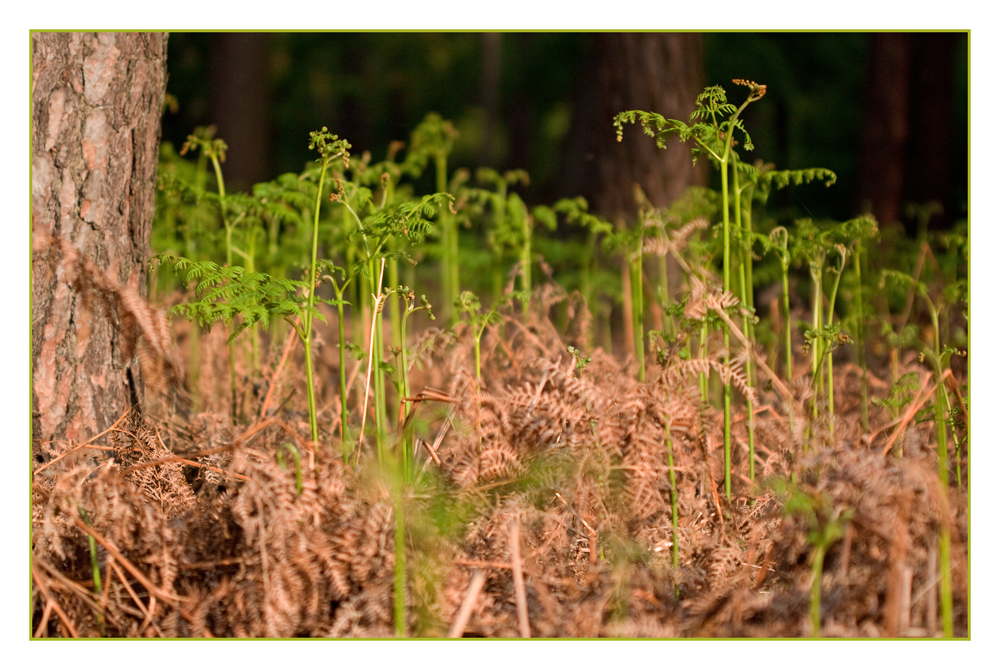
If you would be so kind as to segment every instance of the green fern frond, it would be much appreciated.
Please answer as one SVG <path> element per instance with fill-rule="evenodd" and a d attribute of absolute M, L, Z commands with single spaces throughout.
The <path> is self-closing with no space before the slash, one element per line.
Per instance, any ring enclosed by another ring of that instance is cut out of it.
<path fill-rule="evenodd" d="M 766 193 L 772 188 L 781 189 L 786 187 L 790 184 L 799 185 L 822 180 L 828 188 L 836 182 L 837 177 L 833 171 L 823 168 L 809 168 L 797 170 L 773 170 L 761 174 L 759 178 L 759 185 Z"/>

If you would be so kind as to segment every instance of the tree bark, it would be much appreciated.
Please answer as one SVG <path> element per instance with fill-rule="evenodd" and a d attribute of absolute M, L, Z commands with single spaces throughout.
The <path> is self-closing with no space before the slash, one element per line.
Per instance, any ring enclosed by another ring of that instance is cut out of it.
<path fill-rule="evenodd" d="M 32 262 L 32 430 L 36 444 L 55 440 L 79 440 L 107 428 L 132 404 L 142 398 L 142 383 L 138 368 L 134 332 L 165 323 L 140 310 L 140 296 L 144 295 L 162 110 L 166 81 L 166 33 L 34 33 L 32 37 L 32 227 L 34 252 Z"/>
<path fill-rule="evenodd" d="M 612 118 L 620 112 L 633 109 L 657 112 L 668 118 L 687 120 L 704 85 L 702 39 L 700 34 L 668 33 L 601 33 L 593 35 L 587 73 L 575 111 L 571 140 L 566 152 L 562 190 L 565 195 L 585 195 L 594 210 L 613 218 L 632 219 L 638 213 L 633 186 L 638 184 L 655 207 L 667 206 L 681 196 L 688 186 L 707 183 L 704 162 L 693 167 L 689 146 L 676 142 L 661 150 L 637 127 L 629 128 L 620 144 L 616 141 Z"/>

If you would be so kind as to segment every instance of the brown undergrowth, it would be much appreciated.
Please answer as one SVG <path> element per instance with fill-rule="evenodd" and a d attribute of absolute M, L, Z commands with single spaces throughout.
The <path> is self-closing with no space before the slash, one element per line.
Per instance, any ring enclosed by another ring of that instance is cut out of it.
<path fill-rule="evenodd" d="M 335 357 L 319 355 L 321 441 L 311 444 L 302 389 L 301 356 L 291 356 L 276 375 L 285 338 L 273 338 L 271 362 L 259 376 L 244 370 L 243 407 L 230 408 L 224 333 L 201 338 L 201 410 L 190 414 L 177 398 L 150 399 L 89 444 L 48 444 L 33 476 L 32 627 L 34 637 L 391 637 L 394 633 L 395 514 L 406 519 L 407 627 L 409 635 L 515 637 L 526 629 L 535 637 L 800 637 L 812 635 L 809 607 L 813 531 L 849 509 L 843 536 L 829 546 L 822 572 L 822 636 L 933 636 L 938 632 L 938 528 L 950 528 L 956 635 L 967 631 L 967 507 L 961 485 L 944 492 L 937 478 L 933 421 L 902 425 L 902 454 L 882 455 L 897 424 L 887 410 L 872 406 L 870 434 L 859 429 L 858 375 L 846 364 L 839 367 L 837 417 L 832 438 L 824 410 L 815 421 L 800 402 L 809 395 L 808 379 L 800 376 L 785 398 L 776 387 L 751 393 L 740 360 L 723 369 L 720 356 L 692 361 L 668 353 L 637 383 L 634 367 L 598 349 L 580 370 L 566 345 L 584 348 L 589 316 L 582 304 L 549 285 L 538 290 L 528 314 L 509 313 L 483 337 L 483 382 L 474 379 L 471 336 L 466 330 L 426 332 L 411 389 L 430 389 L 412 416 L 419 474 L 397 505 L 392 476 L 377 467 L 369 446 L 345 466 L 339 434 Z M 756 396 L 756 483 L 749 480 L 745 404 L 735 404 L 733 499 L 723 495 L 722 415 L 698 393 L 699 372 Z M 785 502 L 791 493 L 814 502 L 811 513 L 791 512 Z M 358 415 L 365 382 L 354 376 L 349 401 Z M 568 327 L 558 329 L 549 316 L 568 306 Z M 709 311 L 724 298 L 700 296 Z M 673 525 L 672 496 L 676 496 L 678 523 Z M 236 426 L 230 415 L 251 417 Z"/>

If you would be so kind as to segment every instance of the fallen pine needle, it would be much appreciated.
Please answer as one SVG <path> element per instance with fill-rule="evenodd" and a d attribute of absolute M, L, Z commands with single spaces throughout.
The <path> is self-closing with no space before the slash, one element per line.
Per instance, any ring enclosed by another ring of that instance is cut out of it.
<path fill-rule="evenodd" d="M 448 633 L 448 638 L 457 638 L 462 637 L 471 614 L 473 607 L 484 584 L 486 579 L 485 572 L 477 569 L 473 574 L 465 596 L 454 621 Z"/>
<path fill-rule="evenodd" d="M 519 631 L 522 638 L 531 638 L 524 578 L 522 573 L 521 564 L 519 526 L 519 522 L 516 517 L 511 523 L 509 537 L 516 603 L 517 607 Z"/>

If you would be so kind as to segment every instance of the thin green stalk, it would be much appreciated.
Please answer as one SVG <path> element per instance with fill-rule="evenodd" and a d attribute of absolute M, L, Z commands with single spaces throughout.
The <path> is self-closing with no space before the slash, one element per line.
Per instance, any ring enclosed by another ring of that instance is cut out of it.
<path fill-rule="evenodd" d="M 403 483 L 398 476 L 394 477 L 396 530 L 395 537 L 394 595 L 395 607 L 394 613 L 396 637 L 403 638 L 407 637 L 406 578 L 405 545 L 405 527 L 403 497 Z"/>
<path fill-rule="evenodd" d="M 725 292 L 730 292 L 730 243 L 729 210 L 728 162 L 730 145 L 733 128 L 732 125 L 726 137 L 726 147 L 721 161 L 723 229 L 723 288 Z M 727 500 L 731 500 L 731 388 L 729 384 L 723 384 L 724 454 L 724 481 Z M 724 365 L 728 368 L 730 359 L 730 342 L 728 329 L 723 330 Z"/>
<path fill-rule="evenodd" d="M 344 458 L 346 463 L 350 455 L 350 449 L 348 445 L 347 436 L 348 411 L 347 407 L 348 393 L 346 378 L 346 349 L 345 328 L 344 295 L 347 287 L 351 282 L 353 278 L 348 278 L 343 285 L 338 285 L 333 277 L 327 277 L 333 287 L 336 296 L 338 317 L 338 350 L 341 417 L 341 439 Z"/>
<path fill-rule="evenodd" d="M 410 398 L 410 387 L 408 377 L 408 361 L 406 341 L 406 319 L 407 313 L 403 317 L 400 323 L 399 336 L 399 364 L 400 392 L 402 411 L 400 418 L 400 424 L 397 428 L 401 433 L 405 431 L 405 422 L 411 409 L 411 402 L 405 399 Z M 412 461 L 413 455 L 411 446 L 412 442 L 410 435 L 404 433 L 401 438 L 402 461 L 404 481 L 410 482 L 412 475 Z"/>
<path fill-rule="evenodd" d="M 458 295 L 460 284 L 458 254 L 458 229 L 454 218 L 448 208 L 442 208 L 439 212 L 439 221 L 441 228 L 442 262 L 441 280 L 446 319 L 453 323 L 458 317 L 457 313 L 453 311 L 453 304 Z M 443 152 L 436 152 L 434 157 L 436 190 L 439 194 L 448 192 L 447 171 L 447 154 Z"/>
<path fill-rule="evenodd" d="M 385 302 L 385 297 L 382 292 L 385 264 L 383 257 L 377 284 L 373 287 L 378 293 L 372 292 L 372 317 L 373 321 L 372 340 L 370 351 L 374 390 L 374 403 L 376 442 L 376 449 L 380 463 L 384 463 L 384 439 L 386 432 L 384 373 L 382 369 L 382 350 L 384 345 L 383 326 L 383 310 Z"/>
<path fill-rule="evenodd" d="M 227 218 L 226 194 L 217 145 L 213 143 L 208 153 L 209 158 L 212 164 L 216 178 L 219 199 L 220 213 L 225 230 L 226 252 L 226 266 L 232 266 L 233 260 L 233 248 L 232 237 L 233 227 Z M 233 416 L 237 414 L 237 388 L 236 379 L 234 342 L 230 340 L 228 346 L 231 389 L 231 404 Z"/>
<path fill-rule="evenodd" d="M 936 389 L 935 418 L 938 446 L 938 472 L 943 491 L 947 492 L 950 487 L 948 463 L 946 414 L 947 397 L 943 379 L 939 319 L 937 309 L 926 292 L 921 291 L 929 307 L 934 333 L 934 355 L 932 360 L 937 384 Z M 940 610 L 945 638 L 949 639 L 953 638 L 953 603 L 951 573 L 950 524 L 946 521 L 940 524 L 939 534 L 940 550 L 939 563 L 941 567 Z M 947 508 L 943 515 L 946 519 L 951 516 Z"/>
<path fill-rule="evenodd" d="M 865 351 L 865 330 L 863 300 L 862 292 L 863 288 L 861 266 L 861 256 L 864 250 L 863 244 L 859 243 L 854 254 L 853 262 L 856 284 L 854 299 L 854 306 L 856 322 L 856 329 L 855 333 L 856 341 L 855 349 L 857 362 L 862 371 L 861 398 L 862 425 L 864 432 L 868 433 L 869 427 L 867 377 L 867 359 Z"/>
<path fill-rule="evenodd" d="M 791 340 L 790 298 L 788 277 L 791 258 L 788 248 L 788 230 L 782 226 L 778 226 L 770 234 L 771 240 L 777 242 L 777 238 L 781 238 L 777 246 L 782 276 L 782 308 L 783 312 L 786 376 L 788 382 L 792 383 L 793 373 L 793 362 Z"/>
<path fill-rule="evenodd" d="M 405 429 L 405 421 L 411 410 L 411 402 L 405 399 L 410 397 L 409 368 L 406 327 L 409 316 L 413 313 L 420 310 L 427 310 L 429 316 L 433 321 L 435 317 L 425 296 L 421 296 L 421 306 L 416 306 L 414 292 L 410 291 L 400 296 L 404 301 L 405 309 L 400 323 L 399 336 L 399 370 L 401 393 L 401 405 L 403 410 L 400 424 L 397 428 L 401 434 L 403 453 L 402 460 L 404 481 L 410 484 L 413 480 L 413 443 L 411 431 Z"/>
<path fill-rule="evenodd" d="M 318 443 L 318 429 L 313 368 L 311 347 L 312 337 L 312 312 L 314 305 L 317 280 L 317 264 L 319 233 L 319 221 L 326 171 L 332 157 L 323 155 L 314 208 L 310 265 L 308 278 L 309 286 L 307 309 L 302 319 L 303 325 L 302 329 L 305 358 L 307 397 L 309 407 L 311 440 Z"/>
<path fill-rule="evenodd" d="M 344 452 L 345 462 L 349 454 L 347 438 L 348 408 L 347 409 L 348 395 L 346 376 L 346 348 L 344 319 L 343 290 L 338 295 L 338 330 L 339 380 L 341 395 L 341 439 Z"/>
<path fill-rule="evenodd" d="M 672 533 L 672 563 L 675 569 L 679 568 L 679 537 L 678 533 L 679 523 L 678 494 L 677 490 L 676 475 L 674 468 L 674 454 L 672 441 L 670 431 L 670 422 L 668 416 L 666 431 L 667 460 L 671 493 Z M 675 595 L 679 597 L 679 587 L 675 587 Z"/>
<path fill-rule="evenodd" d="M 813 286 L 813 330 L 817 336 L 813 341 L 811 354 L 812 358 L 811 368 L 813 384 L 816 390 L 816 394 L 812 402 L 812 413 L 814 419 L 818 417 L 818 403 L 816 399 L 822 391 L 823 377 L 820 370 L 822 353 L 820 347 L 821 342 L 819 336 L 822 325 L 821 307 L 822 303 L 822 264 L 810 263 L 810 270 Z M 804 448 L 808 448 L 808 441 L 809 429 L 807 426 L 807 438 L 803 443 Z"/>
<path fill-rule="evenodd" d="M 481 363 L 480 342 L 481 336 L 486 326 L 482 328 L 475 333 L 474 344 L 475 366 L 475 377 L 477 381 L 481 381 Z"/>
<path fill-rule="evenodd" d="M 747 310 L 753 310 L 752 271 L 752 255 L 751 240 L 752 226 L 751 215 L 748 210 L 743 227 L 741 198 L 742 192 L 739 181 L 738 165 L 734 161 L 733 166 L 735 226 L 743 233 L 745 239 L 743 253 L 740 257 L 740 267 L 739 276 L 740 280 L 741 300 Z M 749 477 L 750 481 L 755 481 L 755 415 L 751 397 L 746 397 L 747 415 Z M 743 315 L 743 330 L 751 344 L 755 344 L 755 333 L 749 313 Z M 753 356 L 748 356 L 745 366 L 748 383 L 754 385 L 754 371 Z"/>
<path fill-rule="evenodd" d="M 785 334 L 786 374 L 788 382 L 792 382 L 793 374 L 793 362 L 791 342 L 792 340 L 791 333 L 790 302 L 788 272 L 788 268 L 787 264 L 783 264 L 782 280 L 783 298 L 783 306 Z"/>
<path fill-rule="evenodd" d="M 303 486 L 301 462 L 301 458 L 298 450 L 291 442 L 284 442 L 278 450 L 277 455 L 277 459 L 279 466 L 283 469 L 287 469 L 284 453 L 286 450 L 291 454 L 293 459 L 297 494 L 301 495 L 303 490 Z"/>
<path fill-rule="evenodd" d="M 701 327 L 699 342 L 699 357 L 703 359 L 707 358 L 708 344 L 708 328 L 707 321 L 703 321 Z M 699 385 L 701 400 L 703 403 L 707 403 L 709 399 L 708 376 L 700 371 L 699 376 Z"/>
<path fill-rule="evenodd" d="M 959 488 L 961 488 L 963 479 L 962 478 L 961 458 L 959 437 L 956 426 L 952 422 L 952 436 L 955 446 L 955 457 L 956 481 Z M 946 391 L 945 397 L 947 416 L 951 417 L 952 407 Z"/>
<path fill-rule="evenodd" d="M 532 217 L 525 212 L 522 222 L 522 229 L 524 240 L 521 252 L 521 269 L 522 289 L 529 296 L 531 295 L 532 285 L 531 269 L 532 261 L 531 255 L 532 223 Z M 527 302 L 524 310 L 527 314 Z"/>
<path fill-rule="evenodd" d="M 824 544 L 816 544 L 814 550 L 814 554 L 812 564 L 812 581 L 810 593 L 810 610 L 813 632 L 813 637 L 821 637 L 821 612 L 822 578 L 823 567 L 827 546 Z"/>
<path fill-rule="evenodd" d="M 93 578 L 93 591 L 99 598 L 102 594 L 102 584 L 100 568 L 96 544 L 93 536 L 87 533 Z M 83 521 L 88 527 L 92 527 L 89 516 L 82 506 L 78 504 L 78 509 Z M 97 618 L 99 633 L 102 638 L 105 633 L 105 629 L 103 617 L 99 612 Z"/>
<path fill-rule="evenodd" d="M 317 149 L 320 155 L 321 168 L 317 185 L 313 220 L 309 274 L 307 280 L 309 286 L 307 304 L 307 308 L 302 318 L 302 329 L 299 334 L 304 346 L 308 404 L 309 408 L 311 440 L 315 443 L 319 441 L 311 344 L 313 331 L 313 314 L 315 303 L 315 291 L 319 281 L 317 270 L 318 259 L 319 221 L 324 191 L 325 177 L 329 164 L 335 159 L 343 159 L 346 169 L 350 146 L 345 140 L 338 140 L 337 136 L 329 134 L 325 125 L 320 132 L 311 132 L 310 150 Z"/>
<path fill-rule="evenodd" d="M 232 266 L 232 231 L 233 227 L 228 220 L 226 202 L 226 192 L 218 152 L 213 148 L 208 154 L 214 170 L 216 178 L 219 198 L 220 212 L 225 229 L 226 237 L 226 264 Z"/>
<path fill-rule="evenodd" d="M 828 411 L 831 440 L 834 435 L 835 422 L 834 401 L 834 386 L 833 359 L 831 347 L 832 343 L 827 343 L 827 351 L 828 403 Z M 847 249 L 842 245 L 836 244 L 836 250 L 841 254 L 841 262 L 835 273 L 835 277 L 829 301 L 828 317 L 826 322 L 828 326 L 832 326 L 838 289 L 841 277 L 846 264 Z"/>
<path fill-rule="evenodd" d="M 645 357 L 643 299 L 642 252 L 642 238 L 640 237 L 637 250 L 630 257 L 630 280 L 633 335 L 636 359 L 638 366 L 638 378 L 640 382 L 645 382 Z"/>
<path fill-rule="evenodd" d="M 389 303 L 389 311 L 390 333 L 399 333 L 401 321 L 401 315 L 400 306 L 398 300 L 391 300 Z M 397 257 L 390 257 L 387 262 L 388 268 L 388 286 L 395 287 L 400 285 L 398 261 Z M 395 237 L 389 240 L 387 245 L 390 251 L 395 250 Z"/>
<path fill-rule="evenodd" d="M 723 240 L 723 287 L 725 292 L 730 292 L 730 241 L 728 165 L 731 159 L 731 150 L 733 146 L 733 137 L 739 115 L 751 102 L 761 99 L 766 91 L 766 87 L 761 87 L 751 82 L 738 82 L 750 86 L 751 93 L 746 100 L 729 118 L 728 128 L 723 141 L 722 155 L 714 154 L 720 165 L 722 188 Z M 731 395 L 731 385 L 724 384 L 723 391 L 725 478 L 725 490 L 727 499 L 731 500 L 731 417 L 730 413 Z M 723 329 L 724 363 L 728 368 L 730 358 L 729 329 Z"/>

